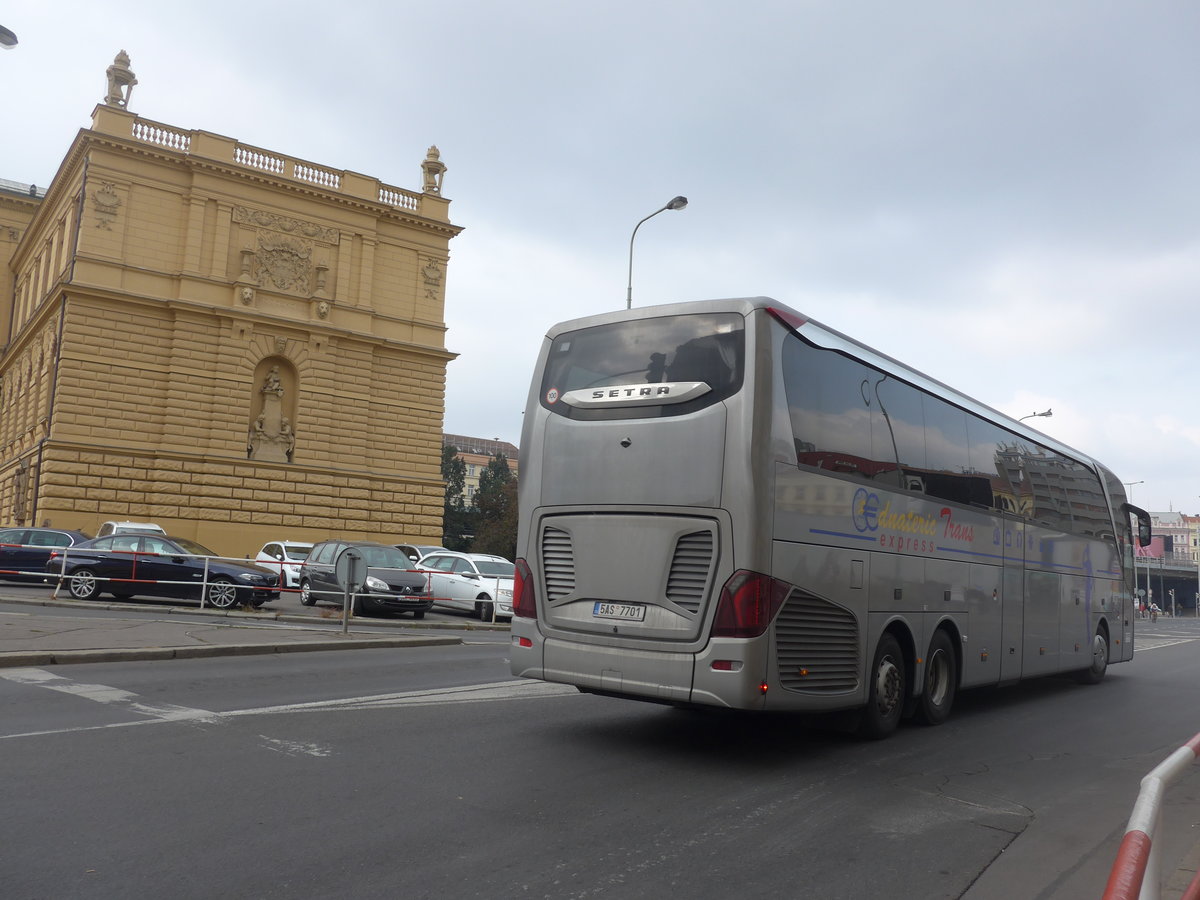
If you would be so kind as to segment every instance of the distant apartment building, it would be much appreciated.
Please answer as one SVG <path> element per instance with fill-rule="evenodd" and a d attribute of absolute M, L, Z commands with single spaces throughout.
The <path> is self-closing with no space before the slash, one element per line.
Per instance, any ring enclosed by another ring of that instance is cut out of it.
<path fill-rule="evenodd" d="M 1170 564 L 1182 566 L 1187 565 L 1196 566 L 1200 557 L 1200 533 L 1200 516 L 1190 516 L 1174 511 L 1170 512 L 1151 512 L 1152 532 L 1156 538 L 1162 537 L 1162 557 Z"/>
<path fill-rule="evenodd" d="M 464 499 L 469 505 L 478 489 L 480 474 L 486 469 L 489 463 L 498 454 L 502 454 L 506 459 L 513 475 L 517 477 L 519 466 L 519 449 L 509 442 L 496 439 L 486 439 L 454 434 L 443 434 L 443 446 L 452 446 L 456 448 L 456 456 L 464 461 L 466 468 Z"/>

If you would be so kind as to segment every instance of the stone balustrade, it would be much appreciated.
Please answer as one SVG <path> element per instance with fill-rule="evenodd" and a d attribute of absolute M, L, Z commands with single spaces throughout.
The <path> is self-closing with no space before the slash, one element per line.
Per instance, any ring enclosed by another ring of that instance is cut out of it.
<path fill-rule="evenodd" d="M 93 130 L 120 136 L 130 135 L 134 140 L 195 156 L 211 159 L 264 172 L 276 176 L 447 221 L 447 202 L 440 196 L 419 193 L 383 183 L 374 178 L 347 171 L 340 171 L 239 142 L 234 139 L 199 130 L 187 131 L 149 120 L 117 108 L 101 105 L 93 114 Z"/>

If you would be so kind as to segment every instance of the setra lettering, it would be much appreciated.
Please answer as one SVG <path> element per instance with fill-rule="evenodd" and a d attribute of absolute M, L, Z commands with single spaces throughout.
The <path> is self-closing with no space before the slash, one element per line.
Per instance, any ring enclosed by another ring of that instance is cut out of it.
<path fill-rule="evenodd" d="M 669 395 L 671 391 L 670 386 L 664 385 L 656 386 L 639 386 L 623 388 L 615 388 L 607 390 L 593 390 L 590 397 L 594 400 L 617 399 L 628 399 L 640 397 L 649 397 Z"/>

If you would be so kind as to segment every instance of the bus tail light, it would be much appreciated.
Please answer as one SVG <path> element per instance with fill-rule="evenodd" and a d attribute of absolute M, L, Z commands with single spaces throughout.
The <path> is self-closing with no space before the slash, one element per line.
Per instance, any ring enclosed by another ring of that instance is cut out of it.
<path fill-rule="evenodd" d="M 526 561 L 522 558 L 518 558 L 515 562 L 512 611 L 514 617 L 536 619 L 536 600 L 531 571 Z"/>
<path fill-rule="evenodd" d="M 711 635 L 717 637 L 751 638 L 761 635 L 767 628 L 791 590 L 791 585 L 765 575 L 745 570 L 738 570 L 727 581 L 722 589 Z"/>

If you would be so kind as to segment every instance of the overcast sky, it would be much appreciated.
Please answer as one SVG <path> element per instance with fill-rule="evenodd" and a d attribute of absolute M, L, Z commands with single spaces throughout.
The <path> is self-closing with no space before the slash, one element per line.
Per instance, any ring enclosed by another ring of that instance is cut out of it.
<path fill-rule="evenodd" d="M 1133 501 L 1154 511 L 1200 512 L 1200 5 L 1193 0 L 1087 0 L 754 2 L 544 2 L 210 2 L 179 7 L 156 0 L 51 2 L 9 6 L 0 17 L 21 43 L 0 57 L 9 131 L 0 142 L 0 177 L 45 186 L 105 91 L 105 68 L 125 48 L 138 79 L 129 109 L 151 120 L 228 137 L 419 191 L 419 164 L 431 143 L 441 150 L 452 220 L 467 229 L 451 242 L 446 305 L 447 347 L 461 356 L 449 366 L 445 431 L 518 442 L 529 379 L 541 337 L 555 321 L 623 307 L 632 226 L 679 193 L 690 198 L 688 209 L 661 214 L 638 231 L 634 264 L 634 305 L 731 296 L 769 295 L 1015 417 L 1053 409 L 1031 425 L 1104 461 L 1133 486 Z"/>

